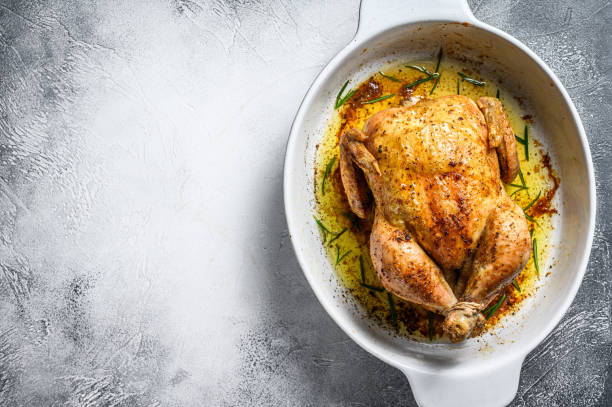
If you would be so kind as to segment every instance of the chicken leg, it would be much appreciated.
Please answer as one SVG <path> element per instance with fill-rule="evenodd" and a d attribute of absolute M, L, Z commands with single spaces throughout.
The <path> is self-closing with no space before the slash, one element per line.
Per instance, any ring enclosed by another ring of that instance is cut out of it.
<path fill-rule="evenodd" d="M 423 306 L 431 310 L 442 314 L 447 309 L 457 303 L 457 299 L 439 267 L 425 252 L 407 231 L 399 229 L 387 222 L 380 211 L 376 210 L 374 223 L 370 238 L 370 252 L 374 267 L 381 282 L 387 290 L 406 300 Z"/>
<path fill-rule="evenodd" d="M 456 287 L 456 291 L 461 300 L 455 308 L 448 311 L 444 324 L 444 330 L 453 342 L 464 340 L 479 323 L 482 316 L 470 312 L 471 317 L 466 315 L 465 308 L 460 304 L 476 304 L 470 308 L 480 311 L 507 285 L 519 274 L 529 259 L 531 252 L 531 241 L 527 225 L 521 209 L 508 197 L 497 206 L 488 219 L 485 229 L 471 266 L 471 270 L 463 270 Z"/>

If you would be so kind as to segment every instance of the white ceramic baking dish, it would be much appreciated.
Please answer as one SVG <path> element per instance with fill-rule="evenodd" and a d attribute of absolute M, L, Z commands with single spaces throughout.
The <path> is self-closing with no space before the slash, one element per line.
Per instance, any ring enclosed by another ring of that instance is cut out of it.
<path fill-rule="evenodd" d="M 580 285 L 587 263 L 593 235 L 595 214 L 595 189 L 593 169 L 588 145 L 580 119 L 566 91 L 555 75 L 532 51 L 508 34 L 475 19 L 465 0 L 362 0 L 358 30 L 353 40 L 331 60 L 318 76 L 305 96 L 294 121 L 287 148 L 284 175 L 284 194 L 286 215 L 292 241 L 303 272 L 323 307 L 342 329 L 363 348 L 380 359 L 402 370 L 409 380 L 415 399 L 420 406 L 506 406 L 516 395 L 523 360 L 555 327 L 571 303 Z M 554 217 L 553 251 L 543 269 L 550 271 L 533 297 L 527 300 L 516 315 L 506 317 L 492 332 L 458 345 L 446 343 L 427 343 L 394 336 L 381 328 L 373 328 L 359 307 L 344 301 L 338 293 L 342 288 L 323 249 L 318 230 L 312 216 L 314 212 L 314 163 L 316 148 L 333 113 L 333 103 L 336 92 L 348 78 L 356 85 L 391 60 L 433 57 L 441 45 L 448 54 L 461 55 L 503 80 L 504 87 L 521 96 L 534 116 L 539 140 L 550 154 L 562 181 L 557 195 L 559 214 Z"/>

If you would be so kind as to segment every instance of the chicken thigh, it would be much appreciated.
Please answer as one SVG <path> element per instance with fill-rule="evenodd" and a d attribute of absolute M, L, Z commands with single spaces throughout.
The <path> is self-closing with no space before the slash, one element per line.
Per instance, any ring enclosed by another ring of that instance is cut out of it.
<path fill-rule="evenodd" d="M 531 250 L 529 230 L 523 212 L 506 193 L 502 182 L 510 182 L 517 174 L 519 167 L 514 134 L 501 104 L 496 98 L 482 97 L 476 103 L 464 96 L 455 95 L 421 100 L 412 106 L 386 109 L 369 118 L 362 131 L 353 128 L 343 134 L 340 141 L 340 165 L 342 181 L 352 212 L 364 219 L 370 206 L 368 186 L 374 198 L 374 223 L 370 238 L 370 252 L 374 267 L 384 287 L 391 293 L 445 316 L 444 329 L 453 343 L 464 340 L 485 323 L 481 312 L 503 287 L 509 284 L 528 262 Z"/>

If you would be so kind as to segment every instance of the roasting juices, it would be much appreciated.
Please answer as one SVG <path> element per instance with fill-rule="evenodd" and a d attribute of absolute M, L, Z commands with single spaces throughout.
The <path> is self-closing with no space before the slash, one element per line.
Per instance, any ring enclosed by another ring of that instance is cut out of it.
<path fill-rule="evenodd" d="M 339 137 L 347 130 L 353 128 L 362 129 L 366 120 L 374 114 L 387 108 L 401 106 L 405 100 L 415 97 L 437 97 L 459 93 L 475 101 L 482 96 L 497 96 L 503 104 L 517 138 L 517 147 L 522 175 L 506 186 L 506 190 L 520 207 L 524 208 L 532 237 L 532 256 L 514 282 L 505 288 L 483 313 L 488 318 L 484 331 L 494 327 L 506 314 L 515 312 L 524 298 L 533 295 L 538 279 L 544 279 L 548 271 L 547 259 L 551 248 L 552 223 L 551 218 L 557 212 L 552 202 L 560 181 L 539 141 L 538 134 L 532 127 L 532 118 L 509 93 L 473 68 L 451 59 L 444 58 L 437 69 L 439 76 L 425 81 L 436 69 L 437 61 L 408 61 L 388 66 L 382 71 L 377 72 L 360 84 L 347 83 L 338 99 L 340 105 L 336 110 L 322 141 L 317 147 L 315 166 L 315 183 L 316 217 L 330 261 L 347 292 L 346 301 L 354 301 L 366 311 L 373 323 L 384 326 L 396 334 L 426 341 L 433 341 L 441 336 L 444 317 L 388 293 L 381 284 L 372 265 L 369 252 L 369 237 L 373 220 L 373 212 L 364 221 L 352 214 L 342 186 L 339 165 Z M 423 81 L 409 88 L 407 84 Z"/>

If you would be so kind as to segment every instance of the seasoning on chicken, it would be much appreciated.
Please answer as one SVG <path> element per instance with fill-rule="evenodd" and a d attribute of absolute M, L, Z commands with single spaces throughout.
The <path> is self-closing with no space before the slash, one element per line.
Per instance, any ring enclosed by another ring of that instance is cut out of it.
<path fill-rule="evenodd" d="M 485 323 L 481 312 L 506 285 L 510 284 L 529 259 L 531 248 L 528 226 L 523 212 L 506 193 L 502 181 L 509 182 L 516 176 L 519 168 L 514 134 L 501 104 L 496 98 L 482 97 L 476 103 L 464 96 L 455 95 L 431 99 L 423 99 L 411 106 L 387 109 L 369 117 L 362 131 L 354 128 L 345 132 L 340 139 L 340 165 L 342 182 L 352 211 L 361 218 L 366 218 L 369 207 L 367 188 L 371 190 L 374 200 L 375 219 L 370 238 L 370 252 L 375 269 L 383 285 L 389 292 L 445 316 L 444 329 L 451 341 L 460 342 L 476 332 Z"/>

